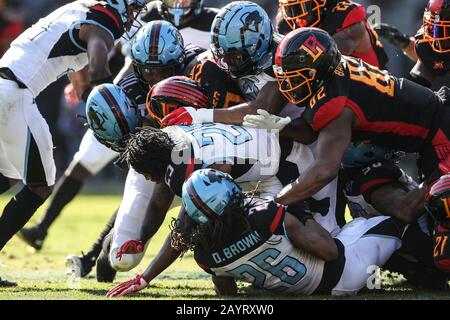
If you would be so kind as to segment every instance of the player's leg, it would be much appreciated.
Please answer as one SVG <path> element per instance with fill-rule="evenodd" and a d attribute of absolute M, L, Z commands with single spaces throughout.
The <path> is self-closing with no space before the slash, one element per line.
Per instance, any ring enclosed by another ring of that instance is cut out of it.
<path fill-rule="evenodd" d="M 118 271 L 124 272 L 128 271 L 137 266 L 144 256 L 144 252 L 136 254 L 128 254 L 118 255 L 120 248 L 126 243 L 131 240 L 140 239 L 141 226 L 143 226 L 147 209 L 155 184 L 147 180 L 141 175 L 130 168 L 125 185 L 124 195 L 116 218 L 111 248 L 109 254 L 109 259 L 112 267 Z M 149 240 L 144 246 L 147 247 Z"/>
<path fill-rule="evenodd" d="M 332 291 L 332 295 L 354 295 L 361 289 L 370 283 L 374 284 L 369 278 L 375 276 L 375 272 L 378 268 L 383 266 L 397 249 L 401 248 L 401 241 L 405 228 L 405 224 L 391 217 L 380 216 L 368 219 L 360 218 L 355 219 L 343 227 L 342 231 L 335 237 L 340 240 L 344 246 L 346 260 L 343 272 L 339 281 Z"/>
<path fill-rule="evenodd" d="M 37 250 L 41 249 L 44 240 L 50 227 L 67 204 L 72 201 L 79 192 L 86 180 L 100 171 L 111 161 L 117 156 L 117 153 L 107 148 L 96 140 L 91 130 L 87 130 L 80 144 L 79 150 L 74 156 L 74 158 L 65 173 L 56 186 L 54 194 L 42 220 L 36 226 L 29 228 L 23 228 L 20 232 L 20 237 Z"/>
<path fill-rule="evenodd" d="M 48 126 L 38 110 L 31 93 L 27 90 L 12 89 L 9 80 L 6 85 L 0 81 L 1 95 L 0 99 L 2 107 L 1 119 L 8 119 L 0 123 L 0 135 L 3 147 L 11 164 L 16 169 L 16 178 L 21 177 L 25 185 L 7 204 L 0 219 L 0 251 L 10 238 L 21 229 L 51 193 L 54 183 L 56 170 L 53 158 L 53 145 Z M 3 171 L 3 175 L 11 177 L 15 173 Z"/>

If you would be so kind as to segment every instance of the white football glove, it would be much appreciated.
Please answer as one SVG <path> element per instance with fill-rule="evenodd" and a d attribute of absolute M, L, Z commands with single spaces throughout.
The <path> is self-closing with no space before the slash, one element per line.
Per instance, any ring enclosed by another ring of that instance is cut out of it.
<path fill-rule="evenodd" d="M 263 109 L 257 109 L 257 115 L 246 115 L 244 118 L 243 125 L 249 127 L 262 129 L 273 130 L 281 130 L 292 121 L 290 117 L 285 117 L 285 118 L 270 114 L 270 113 Z"/>

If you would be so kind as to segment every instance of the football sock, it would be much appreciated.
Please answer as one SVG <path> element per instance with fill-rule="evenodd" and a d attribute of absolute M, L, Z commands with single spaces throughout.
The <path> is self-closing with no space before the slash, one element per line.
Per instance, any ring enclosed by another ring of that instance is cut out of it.
<path fill-rule="evenodd" d="M 6 206 L 0 219 L 0 251 L 4 246 L 12 237 L 16 233 L 24 226 L 42 204 L 46 200 L 33 193 L 26 185 L 22 190 L 13 197 Z"/>
<path fill-rule="evenodd" d="M 92 254 L 96 257 L 98 257 L 102 249 L 103 242 L 105 237 L 109 234 L 109 232 L 113 229 L 118 210 L 116 210 L 109 220 L 96 241 L 93 245 L 91 249 L 88 254 Z"/>
<path fill-rule="evenodd" d="M 55 191 L 50 204 L 44 216 L 44 217 L 38 225 L 38 228 L 43 231 L 46 232 L 55 220 L 60 214 L 62 210 L 79 192 L 84 183 L 80 181 L 75 179 L 74 179 L 69 176 L 63 176 Z"/>

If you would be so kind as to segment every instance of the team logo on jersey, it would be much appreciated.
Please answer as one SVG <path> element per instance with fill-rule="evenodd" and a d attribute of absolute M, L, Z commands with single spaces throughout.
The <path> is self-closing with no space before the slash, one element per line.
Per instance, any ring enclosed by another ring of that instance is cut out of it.
<path fill-rule="evenodd" d="M 241 85 L 241 89 L 247 100 L 252 100 L 256 99 L 257 95 L 258 95 L 260 90 L 255 79 L 253 79 L 249 77 L 245 77 L 240 79 Z"/>
<path fill-rule="evenodd" d="M 241 20 L 243 24 L 242 32 L 248 31 L 255 32 L 259 32 L 260 26 L 263 21 L 263 17 L 260 15 L 258 11 L 253 11 L 248 14 L 243 16 Z"/>
<path fill-rule="evenodd" d="M 319 42 L 315 36 L 311 35 L 300 48 L 304 50 L 313 58 L 313 62 L 314 62 L 323 54 L 325 50 L 325 46 Z"/>

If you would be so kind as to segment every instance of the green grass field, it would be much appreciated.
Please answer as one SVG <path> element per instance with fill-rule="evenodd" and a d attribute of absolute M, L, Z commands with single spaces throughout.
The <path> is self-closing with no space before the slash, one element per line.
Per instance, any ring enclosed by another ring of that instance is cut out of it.
<path fill-rule="evenodd" d="M 11 240 L 0 254 L 0 275 L 6 278 L 20 282 L 17 288 L 0 289 L 0 299 L 80 299 L 84 300 L 97 299 L 106 299 L 105 294 L 112 285 L 96 283 L 95 270 L 87 277 L 81 280 L 79 289 L 71 289 L 68 283 L 64 259 L 69 253 L 79 254 L 81 250 L 87 251 L 110 216 L 120 203 L 121 197 L 116 195 L 80 195 L 66 209 L 50 230 L 43 249 L 39 252 L 35 252 L 23 242 L 16 237 Z M 212 299 L 216 298 L 209 276 L 197 267 L 190 253 L 181 260 L 175 263 L 163 274 L 154 281 L 149 288 L 128 299 Z M 360 294 L 356 299 L 450 299 L 450 293 L 439 293 L 414 290 L 400 280 L 383 280 L 382 288 L 373 292 Z M 144 270 L 161 246 L 169 230 L 168 226 L 171 218 L 177 212 L 177 208 L 173 208 L 167 218 L 162 227 L 152 241 L 141 265 L 131 272 L 117 275 L 115 283 L 121 282 Z M 252 292 L 245 285 L 240 285 L 240 291 L 248 293 L 238 298 L 267 299 L 275 299 L 263 292 Z M 276 299 L 329 299 L 329 297 L 307 297 L 291 296 L 277 296 Z M 4 207 L 9 198 L 2 196 L 0 200 L 0 208 Z M 43 208 L 33 217 L 32 222 L 40 218 Z"/>

